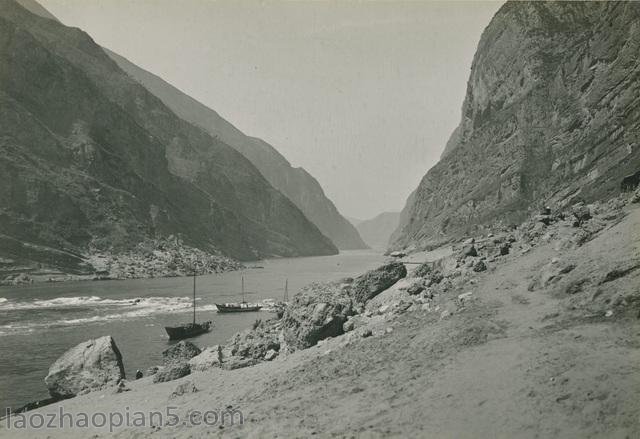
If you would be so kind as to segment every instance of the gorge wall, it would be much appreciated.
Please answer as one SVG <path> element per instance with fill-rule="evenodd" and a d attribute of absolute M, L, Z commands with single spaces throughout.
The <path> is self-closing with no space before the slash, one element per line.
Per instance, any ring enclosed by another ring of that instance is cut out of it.
<path fill-rule="evenodd" d="M 640 170 L 640 57 L 640 2 L 507 2 L 496 14 L 483 33 L 474 58 L 459 126 L 452 135 L 439 162 L 427 172 L 405 209 L 400 227 L 395 233 L 392 248 L 428 248 L 477 231 L 486 225 L 517 224 L 532 211 L 547 205 L 554 207 L 609 197 L 619 192 L 623 178 Z"/>
<path fill-rule="evenodd" d="M 331 200 L 327 198 L 321 186 L 315 178 L 301 167 L 294 168 L 273 146 L 258 138 L 247 136 L 213 110 L 187 95 L 157 76 L 137 66 L 118 54 L 105 49 L 111 58 L 126 72 L 156 96 L 181 118 L 205 130 L 212 136 L 218 138 L 238 151 L 253 163 L 268 181 L 277 189 L 285 195 L 340 249 L 362 249 L 367 247 L 355 228 L 341 215 Z"/>
<path fill-rule="evenodd" d="M 159 99 L 130 77 L 84 32 L 33 14 L 12 0 L 1 0 L 0 5 L 0 205 L 0 262 L 24 260 L 81 271 L 87 269 L 81 257 L 90 248 L 116 251 L 126 249 L 149 237 L 179 235 L 187 245 L 214 253 L 220 252 L 239 259 L 252 259 L 260 257 L 334 254 L 338 250 L 291 201 L 271 185 L 249 160 L 221 140 L 180 118 Z"/>

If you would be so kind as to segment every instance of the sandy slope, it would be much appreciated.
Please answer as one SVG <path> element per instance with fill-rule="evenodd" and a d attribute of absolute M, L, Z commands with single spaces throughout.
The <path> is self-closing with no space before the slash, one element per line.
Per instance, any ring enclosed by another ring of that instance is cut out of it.
<path fill-rule="evenodd" d="M 168 383 L 152 384 L 146 379 L 128 384 L 133 390 L 123 393 L 97 392 L 62 403 L 66 412 L 97 411 L 164 409 L 167 405 L 177 406 L 182 415 L 191 410 L 223 409 L 230 405 L 244 412 L 245 425 L 205 427 L 125 428 L 116 431 L 116 437 L 202 437 L 208 435 L 230 437 L 389 436 L 470 438 L 485 437 L 621 437 L 640 437 L 640 268 L 614 280 L 602 283 L 608 272 L 640 263 L 640 209 L 634 209 L 627 217 L 578 249 L 558 250 L 558 238 L 522 255 L 512 255 L 457 290 L 439 298 L 439 311 L 420 310 L 382 318 L 373 329 L 373 337 L 362 338 L 354 331 L 313 348 L 254 367 L 232 371 L 214 369 Z M 28 431 L 7 430 L 3 422 L 0 435 L 15 437 L 86 437 L 107 435 L 105 431 L 68 430 Z M 561 264 L 574 263 L 576 268 L 545 288 L 531 289 L 532 281 L 540 276 L 554 257 Z M 191 380 L 199 391 L 179 396 L 170 396 L 179 384 Z M 456 300 L 458 294 L 469 291 L 473 293 L 467 301 Z M 58 412 L 59 404 L 40 409 L 41 413 Z M 574 294 L 566 293 L 575 282 L 583 286 Z M 442 318 L 442 309 L 455 311 Z"/>

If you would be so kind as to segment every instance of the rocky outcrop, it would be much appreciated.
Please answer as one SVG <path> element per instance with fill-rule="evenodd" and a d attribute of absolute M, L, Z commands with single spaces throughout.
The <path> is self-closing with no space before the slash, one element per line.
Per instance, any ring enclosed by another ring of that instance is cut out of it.
<path fill-rule="evenodd" d="M 406 210 L 407 214 L 396 234 L 393 248 L 430 248 L 468 234 L 482 234 L 486 227 L 518 224 L 546 205 L 564 206 L 611 197 L 620 192 L 622 179 L 640 170 L 640 146 L 637 141 L 640 128 L 640 107 L 638 103 L 640 62 L 637 56 L 640 44 L 640 4 L 631 2 L 507 2 L 497 13 L 483 34 L 474 58 L 459 126 L 440 162 L 425 175 Z"/>
<path fill-rule="evenodd" d="M 94 278 L 99 280 L 114 279 L 146 278 L 183 276 L 192 274 L 194 269 L 200 274 L 219 273 L 239 269 L 243 266 L 238 262 L 222 255 L 203 251 L 199 249 L 185 245 L 179 237 L 171 235 L 167 237 L 144 240 L 131 249 L 120 253 L 98 252 L 90 254 L 87 259 L 96 271 Z"/>
<path fill-rule="evenodd" d="M 189 366 L 192 371 L 203 371 L 209 369 L 213 367 L 220 367 L 222 363 L 222 347 L 219 345 L 215 345 L 210 347 L 205 348 L 201 353 L 191 358 L 188 362 Z"/>
<path fill-rule="evenodd" d="M 164 351 L 162 354 L 164 366 L 174 363 L 184 363 L 201 354 L 201 350 L 191 342 L 182 340 Z"/>
<path fill-rule="evenodd" d="M 315 345 L 319 341 L 328 337 L 334 337 L 344 332 L 343 326 L 348 317 L 362 311 L 363 307 L 368 301 L 406 276 L 407 272 L 403 264 L 398 262 L 393 262 L 366 273 L 355 279 L 346 279 L 341 282 L 312 284 L 295 295 L 293 301 L 287 308 L 283 317 L 283 337 L 288 346 L 294 349 L 302 349 Z"/>
<path fill-rule="evenodd" d="M 293 350 L 304 349 L 314 345 L 322 339 L 339 335 L 343 333 L 343 325 L 349 316 L 354 314 L 353 301 L 349 293 L 350 284 L 334 282 L 335 283 L 317 283 L 309 285 L 295 295 L 292 302 L 285 311 L 283 318 L 283 332 L 284 340 Z"/>
<path fill-rule="evenodd" d="M 158 383 L 172 381 L 181 378 L 190 374 L 191 370 L 189 363 L 170 363 L 157 371 L 153 376 L 153 383 Z"/>
<path fill-rule="evenodd" d="M 282 321 L 278 319 L 273 319 L 269 320 L 257 320 L 251 328 L 236 334 L 227 342 L 221 351 L 222 367 L 226 369 L 234 369 L 251 365 L 261 361 L 274 359 L 280 352 L 282 344 Z"/>
<path fill-rule="evenodd" d="M 353 297 L 355 304 L 363 305 L 378 294 L 388 288 L 407 275 L 407 271 L 404 264 L 400 262 L 393 262 L 380 267 L 375 270 L 371 270 L 355 279 L 350 287 L 349 294 Z"/>
<path fill-rule="evenodd" d="M 81 258 L 90 249 L 119 253 L 148 238 L 180 236 L 185 245 L 215 254 L 220 253 L 239 259 L 278 255 L 285 256 L 335 254 L 338 250 L 289 199 L 271 185 L 249 160 L 222 140 L 181 119 L 159 99 L 125 73 L 89 36 L 79 30 L 32 14 L 11 0 L 0 2 L 0 172 L 0 257 L 82 272 L 88 269 Z"/>
<path fill-rule="evenodd" d="M 153 74 L 142 69 L 116 53 L 106 50 L 109 56 L 125 71 L 156 96 L 181 118 L 205 130 L 212 136 L 218 138 L 238 151 L 254 164 L 271 185 L 288 197 L 304 214 L 312 222 L 341 250 L 362 249 L 367 247 L 356 230 L 338 211 L 332 201 L 328 199 L 318 181 L 304 169 L 300 167 L 293 167 L 274 147 L 260 139 L 247 136 L 223 118 L 218 113 L 192 98 Z"/>
<path fill-rule="evenodd" d="M 360 235 L 367 244 L 372 248 L 380 250 L 385 250 L 389 244 L 389 241 L 392 234 L 397 228 L 400 220 L 400 212 L 384 212 L 371 219 L 362 221 L 359 222 L 356 227 Z"/>
<path fill-rule="evenodd" d="M 121 354 L 111 336 L 105 336 L 100 338 L 83 342 L 67 351 L 51 366 L 45 380 L 49 392 L 53 398 L 67 398 L 91 391 L 114 385 L 124 378 L 125 374 Z"/>
<path fill-rule="evenodd" d="M 157 368 L 153 375 L 153 382 L 155 383 L 171 381 L 185 376 L 191 374 L 191 360 L 201 355 L 202 351 L 195 345 L 188 341 L 181 341 L 162 352 L 163 362 L 163 366 Z"/>

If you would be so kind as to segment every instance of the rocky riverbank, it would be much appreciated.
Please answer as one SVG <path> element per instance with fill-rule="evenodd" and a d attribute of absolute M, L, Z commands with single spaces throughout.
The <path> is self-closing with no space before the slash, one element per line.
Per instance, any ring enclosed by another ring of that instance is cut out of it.
<path fill-rule="evenodd" d="M 636 413 L 640 407 L 640 347 L 637 342 L 640 304 L 640 206 L 636 195 L 588 205 L 580 204 L 556 211 L 552 205 L 518 227 L 467 238 L 432 259 L 432 254 L 411 254 L 406 260 L 430 260 L 423 264 L 406 266 L 397 260 L 354 279 L 311 285 L 296 295 L 280 318 L 259 322 L 221 345 L 202 349 L 188 342 L 176 344 L 163 354 L 164 362 L 140 380 L 119 381 L 118 387 L 104 388 L 38 410 L 52 414 L 62 404 L 67 413 L 88 410 L 107 412 L 126 406 L 141 410 L 163 410 L 169 403 L 185 418 L 195 410 L 233 407 L 243 411 L 244 424 L 217 426 L 154 426 L 151 431 L 159 437 L 192 437 L 214 431 L 235 437 L 356 435 L 410 437 L 427 436 L 484 437 L 500 435 L 511 437 L 561 436 L 566 437 L 635 437 L 640 431 Z M 141 433 L 138 427 L 119 427 L 119 437 L 133 437 Z M 86 436 L 87 431 L 70 428 L 47 435 Z M 105 430 L 95 429 L 91 434 L 106 434 Z"/>
<path fill-rule="evenodd" d="M 39 267 L 25 267 L 12 265 L 10 260 L 0 261 L 3 265 L 0 277 L 5 276 L 0 282 L 0 286 L 8 286 L 26 284 L 37 282 L 58 282 L 80 280 L 92 280 L 129 279 L 164 277 L 171 277 L 191 275 L 194 270 L 199 274 L 209 274 L 237 270 L 244 266 L 237 261 L 220 254 L 212 254 L 184 244 L 180 238 L 173 236 L 163 238 L 147 239 L 139 243 L 132 250 L 121 252 L 111 252 L 103 250 L 90 249 L 89 253 L 84 256 L 87 274 L 71 274 Z"/>

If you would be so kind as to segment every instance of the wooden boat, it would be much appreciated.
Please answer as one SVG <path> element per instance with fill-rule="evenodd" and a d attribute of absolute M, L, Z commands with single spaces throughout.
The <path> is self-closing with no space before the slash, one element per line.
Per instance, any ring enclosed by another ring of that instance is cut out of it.
<path fill-rule="evenodd" d="M 245 298 L 244 281 L 244 277 L 242 277 L 241 282 L 242 298 L 243 298 L 242 302 L 227 303 L 221 304 L 216 304 L 219 313 L 226 313 L 249 312 L 253 312 L 260 311 L 263 305 L 257 304 L 251 304 L 246 302 Z"/>
<path fill-rule="evenodd" d="M 208 321 L 200 323 L 186 323 L 182 325 L 174 327 L 164 327 L 168 335 L 170 340 L 179 340 L 196 336 L 210 331 L 213 325 L 213 321 Z"/>
<path fill-rule="evenodd" d="M 219 313 L 247 312 L 252 312 L 259 311 L 262 307 L 262 305 L 246 303 L 243 302 L 239 303 L 234 303 L 216 304 Z"/>
<path fill-rule="evenodd" d="M 165 328 L 170 340 L 178 340 L 193 337 L 208 332 L 213 328 L 213 321 L 208 321 L 200 323 L 196 323 L 196 274 L 194 270 L 193 281 L 193 320 L 192 322 L 173 327 L 165 327 Z"/>

